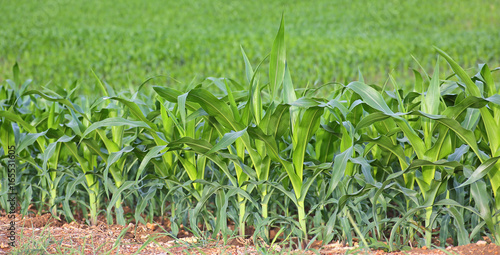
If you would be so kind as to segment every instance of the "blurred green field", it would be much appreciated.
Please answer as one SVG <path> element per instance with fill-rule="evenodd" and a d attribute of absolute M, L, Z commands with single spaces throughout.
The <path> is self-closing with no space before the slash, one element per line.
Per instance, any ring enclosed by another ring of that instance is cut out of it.
<path fill-rule="evenodd" d="M 494 68 L 500 63 L 500 1 L 338 1 L 248 1 L 242 2 L 222 0 L 210 1 L 139 1 L 135 0 L 117 1 L 82 1 L 60 0 L 39 1 L 27 0 L 14 1 L 0 0 L 0 82 L 11 77 L 12 67 L 16 61 L 20 64 L 22 78 L 34 78 L 33 86 L 53 85 L 68 88 L 77 79 L 82 92 L 92 93 L 95 83 L 91 70 L 118 90 L 136 87 L 149 77 L 162 74 L 171 77 L 156 80 L 157 84 L 170 84 L 181 88 L 192 81 L 200 82 L 207 77 L 228 77 L 243 82 L 244 66 L 239 45 L 243 46 L 254 66 L 268 53 L 282 13 L 286 13 L 287 57 L 296 86 L 303 87 L 309 84 L 355 79 L 359 67 L 369 83 L 383 83 L 387 78 L 387 74 L 393 69 L 396 77 L 411 82 L 411 68 L 417 66 L 410 56 L 415 56 L 429 70 L 436 57 L 432 44 L 444 50 L 466 68 L 476 67 L 477 63 L 487 62 Z"/>

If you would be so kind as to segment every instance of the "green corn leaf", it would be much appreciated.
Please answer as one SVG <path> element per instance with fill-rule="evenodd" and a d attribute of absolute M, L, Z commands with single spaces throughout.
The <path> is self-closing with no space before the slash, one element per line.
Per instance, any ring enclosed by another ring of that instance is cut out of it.
<path fill-rule="evenodd" d="M 391 74 L 389 74 L 389 79 L 390 77 L 391 82 L 394 86 L 394 93 L 396 97 L 397 103 L 398 101 L 398 106 L 397 106 L 400 112 L 406 112 L 407 110 L 404 105 L 402 100 L 401 95 L 399 92 L 400 91 L 398 83 L 395 80 Z M 385 92 L 389 94 L 390 91 Z"/>
<path fill-rule="evenodd" d="M 289 104 L 295 107 L 306 108 L 312 107 L 319 106 L 322 105 L 315 100 L 315 99 L 304 97 L 302 97 L 297 100 L 293 102 L 292 102 Z"/>
<path fill-rule="evenodd" d="M 331 99 L 326 105 L 328 108 L 332 110 L 337 109 L 341 112 L 342 116 L 345 118 L 349 112 L 349 110 L 337 99 Z"/>
<path fill-rule="evenodd" d="M 2 121 L 2 123 L 0 123 L 0 145 L 3 147 L 4 151 L 4 155 L 8 155 L 8 151 L 10 146 L 16 144 L 15 138 L 12 134 L 14 133 L 13 130 L 11 121 Z M 19 144 L 17 149 L 16 147 L 16 152 L 19 156 L 20 149 L 19 148 Z"/>
<path fill-rule="evenodd" d="M 116 118 L 110 118 L 97 122 L 94 123 L 87 128 L 83 134 L 81 139 L 85 138 L 88 134 L 97 129 L 102 127 L 119 126 L 141 127 L 149 129 L 149 125 L 141 121 L 134 121 L 125 119 L 118 117 L 114 117 Z"/>
<path fill-rule="evenodd" d="M 21 84 L 19 76 L 19 66 L 17 62 L 17 60 L 13 66 L 13 76 L 15 84 L 17 85 L 16 87 Z"/>
<path fill-rule="evenodd" d="M 323 171 L 327 170 L 319 168 L 315 170 L 314 174 L 305 181 L 302 188 L 300 197 L 298 197 L 298 201 L 300 201 L 304 202 L 306 198 L 307 193 L 313 183 Z"/>
<path fill-rule="evenodd" d="M 161 151 L 162 151 L 168 146 L 156 146 L 152 148 L 151 148 L 143 159 L 142 158 L 141 164 L 140 164 L 136 174 L 136 181 L 138 181 L 144 170 L 151 159 L 158 157 L 162 155 Z"/>
<path fill-rule="evenodd" d="M 33 185 L 31 184 L 23 184 L 23 186 L 25 185 L 28 187 L 24 187 L 23 195 L 24 199 L 22 200 L 21 209 L 21 214 L 23 215 L 27 215 L 28 210 L 33 200 L 32 201 L 33 189 L 32 190 Z"/>
<path fill-rule="evenodd" d="M 423 111 L 430 114 L 437 114 L 439 111 L 440 95 L 439 82 L 439 61 L 437 61 L 435 66 L 434 73 L 431 80 L 426 96 L 424 98 L 424 109 Z"/>
<path fill-rule="evenodd" d="M 481 179 L 485 176 L 487 175 L 490 170 L 494 169 L 495 165 L 500 158 L 500 156 L 496 157 L 494 157 L 487 160 L 479 166 L 467 180 L 456 188 L 460 188 L 471 184 Z"/>
<path fill-rule="evenodd" d="M 271 124 L 267 124 L 267 134 L 271 135 L 278 138 L 284 135 L 288 130 L 290 126 L 290 106 L 281 104 L 276 107 L 276 108 L 271 116 L 270 115 L 269 123 L 273 123 Z"/>
<path fill-rule="evenodd" d="M 186 101 L 188 94 L 189 93 L 186 93 L 179 96 L 177 102 L 178 100 L 178 109 L 180 113 L 181 120 L 182 126 L 183 124 L 183 129 L 186 129 Z"/>
<path fill-rule="evenodd" d="M 353 193 L 346 194 L 341 196 L 338 203 L 339 207 L 340 208 L 344 208 L 349 200 L 354 198 L 361 197 L 367 193 L 371 190 L 375 188 L 373 185 L 367 184 L 367 185 L 359 190 Z"/>
<path fill-rule="evenodd" d="M 249 84 L 249 90 L 248 88 L 249 93 L 248 100 L 247 98 L 247 103 L 243 109 L 243 113 L 241 115 L 242 124 L 245 125 L 249 125 L 251 118 L 252 117 L 250 113 L 252 105 L 252 96 L 250 96 L 253 90 L 254 90 L 254 86 L 253 85 L 257 74 L 258 74 L 257 70 L 258 71 L 265 59 L 266 60 L 269 55 L 267 55 L 257 66 L 254 72 L 251 80 Z"/>
<path fill-rule="evenodd" d="M 307 145 L 312 137 L 316 132 L 319 127 L 320 123 L 320 119 L 324 111 L 323 107 L 312 107 L 305 110 L 301 119 L 297 124 L 294 130 L 293 139 L 293 162 L 295 171 L 298 177 L 302 180 L 303 176 L 303 166 L 306 149 Z"/>
<path fill-rule="evenodd" d="M 91 138 L 87 138 L 89 139 L 83 139 L 81 142 L 84 144 L 91 150 L 102 158 L 104 162 L 107 162 L 109 156 L 101 151 L 101 146 L 96 142 L 98 141 Z M 78 140 L 74 141 L 77 142 L 78 142 Z M 66 141 L 64 142 L 68 142 L 70 141 Z"/>
<path fill-rule="evenodd" d="M 466 87 L 467 90 L 470 95 L 478 97 L 482 97 L 481 96 L 479 89 L 476 85 L 470 78 L 466 72 L 453 60 L 450 56 L 440 49 L 436 47 L 434 47 L 441 56 L 445 58 L 448 63 L 452 68 L 456 75 L 465 83 Z"/>
<path fill-rule="evenodd" d="M 487 190 L 485 182 L 483 180 L 479 180 L 471 184 L 471 194 L 475 202 L 475 205 L 479 212 L 482 218 L 490 229 L 495 229 L 492 216 L 491 215 L 490 205 L 491 195 Z"/>
<path fill-rule="evenodd" d="M 79 113 L 81 115 L 86 119 L 89 120 L 89 118 L 84 114 L 77 109 L 76 108 L 73 103 L 72 104 L 69 100 L 61 98 L 57 98 L 44 93 L 37 90 L 29 90 L 31 91 L 26 91 L 22 96 L 32 95 L 33 94 L 38 95 L 45 99 L 49 101 L 56 102 L 57 102 L 66 106 L 70 109 L 74 111 Z"/>
<path fill-rule="evenodd" d="M 407 220 L 407 218 L 415 214 L 417 211 L 426 209 L 429 206 L 425 205 L 424 205 L 422 206 L 415 207 L 407 211 L 402 217 L 398 219 L 392 228 L 389 239 L 390 250 L 393 251 L 395 247 L 393 241 L 397 230 L 402 223 Z M 448 199 L 444 199 L 434 203 L 433 205 L 437 207 L 440 206 L 446 206 L 463 208 L 468 210 L 472 212 L 473 213 L 477 214 L 479 213 L 470 207 L 466 206 L 464 206 L 453 200 Z"/>
<path fill-rule="evenodd" d="M 81 157 L 78 152 L 78 147 L 77 149 L 76 143 L 71 142 L 67 142 L 63 144 L 65 144 L 69 151 L 77 161 L 82 169 L 83 172 L 86 173 L 90 171 L 91 171 L 91 169 L 86 159 Z"/>
<path fill-rule="evenodd" d="M 218 213 L 217 214 L 214 231 L 212 235 L 214 238 L 220 231 L 224 235 L 224 239 L 226 239 L 227 225 L 227 214 L 228 200 L 229 200 L 226 196 L 224 190 L 218 190 L 216 195 L 216 199 L 215 200 Z"/>
<path fill-rule="evenodd" d="M 288 66 L 287 62 L 285 65 L 285 71 L 283 83 L 282 100 L 283 103 L 290 104 L 298 100 L 297 99 L 296 93 L 293 86 L 292 80 Z M 290 119 L 292 127 L 292 133 L 293 131 L 293 127 L 296 122 L 297 118 L 298 118 L 299 110 L 297 107 L 290 107 Z"/>
<path fill-rule="evenodd" d="M 482 159 L 482 155 L 479 151 L 473 132 L 462 127 L 456 120 L 450 119 L 444 116 L 440 115 L 432 115 L 428 114 L 418 111 L 414 111 L 408 114 L 416 115 L 428 118 L 436 121 L 450 129 L 456 133 L 463 141 L 469 145 L 480 159 Z"/>
<path fill-rule="evenodd" d="M 421 73 L 414 69 L 412 69 L 415 77 L 415 81 L 414 90 L 415 91 L 422 94 L 424 90 L 423 89 L 423 79 Z"/>
<path fill-rule="evenodd" d="M 141 110 L 136 103 L 133 102 L 122 98 L 116 97 L 108 97 L 103 99 L 108 99 L 115 100 L 125 105 L 136 118 L 145 123 L 149 126 L 150 129 L 157 131 L 157 126 L 147 119 Z"/>
<path fill-rule="evenodd" d="M 280 161 L 280 157 L 278 147 L 275 139 L 270 135 L 265 134 L 259 127 L 248 127 L 247 129 L 248 133 L 252 138 L 262 140 L 266 145 L 267 150 L 270 154 L 269 155 L 273 161 Z"/>
<path fill-rule="evenodd" d="M 278 190 L 283 194 L 285 195 L 296 205 L 298 204 L 297 197 L 294 193 L 289 191 L 280 183 L 272 183 L 272 182 L 268 184 Z"/>
<path fill-rule="evenodd" d="M 351 127 L 352 129 L 352 125 L 347 121 L 345 122 L 343 122 L 342 125 L 340 125 L 341 132 L 342 134 L 340 146 L 340 151 L 344 151 L 353 146 L 353 137 L 350 135 L 353 133 Z M 349 129 L 349 130 L 347 129 L 348 127 Z"/>
<path fill-rule="evenodd" d="M 372 143 L 378 145 L 394 154 L 398 159 L 400 163 L 401 167 L 401 169 L 406 169 L 408 166 L 408 164 L 402 147 L 398 145 L 393 144 L 392 140 L 385 136 L 380 136 L 377 138 L 373 139 L 365 135 L 361 135 L 361 137 L 357 142 L 357 143 L 361 143 L 365 142 Z"/>
<path fill-rule="evenodd" d="M 71 117 L 72 117 L 70 122 L 66 124 L 75 134 L 81 136 L 85 129 L 85 127 L 82 123 L 78 118 L 73 110 L 70 109 Z"/>
<path fill-rule="evenodd" d="M 214 147 L 207 152 L 205 153 L 210 154 L 216 152 L 232 144 L 238 138 L 245 134 L 247 130 L 247 128 L 244 129 L 236 132 L 234 132 L 226 133 L 219 141 Z"/>
<path fill-rule="evenodd" d="M 206 79 L 209 80 L 213 82 L 224 94 L 227 94 L 227 90 L 225 85 L 223 81 L 224 80 L 225 82 L 225 78 L 221 78 L 209 77 Z"/>
<path fill-rule="evenodd" d="M 352 157 L 353 149 L 352 147 L 341 153 L 336 156 L 335 155 L 334 163 L 332 169 L 331 180 L 330 178 L 329 183 L 328 190 L 326 194 L 329 197 L 333 192 L 336 188 L 338 184 L 344 176 L 345 170 L 347 165 L 347 161 Z"/>
<path fill-rule="evenodd" d="M 442 115 L 445 115 L 453 119 L 457 118 L 460 114 L 470 108 L 481 108 L 485 106 L 489 103 L 492 103 L 498 106 L 500 106 L 500 95 L 493 95 L 493 96 L 486 98 L 479 97 L 469 96 L 464 99 L 459 103 L 453 106 L 448 107 L 443 111 Z"/>
<path fill-rule="evenodd" d="M 133 186 L 136 185 L 136 181 L 125 181 L 117 190 L 116 187 L 113 191 L 113 195 L 107 207 L 107 215 L 109 216 L 113 215 L 111 214 L 111 210 L 114 206 L 115 207 L 117 200 L 122 198 L 121 194 L 126 190 L 129 189 Z M 121 217 L 117 215 L 117 224 L 121 225 L 125 225 L 125 222 L 123 218 L 123 207 L 119 207 L 121 210 Z M 112 217 L 111 220 L 108 216 L 108 222 L 112 221 Z M 106 187 L 110 189 L 112 188 L 110 187 Z"/>
<path fill-rule="evenodd" d="M 374 112 L 362 118 L 361 121 L 359 121 L 357 126 L 356 127 L 355 133 L 358 133 L 360 129 L 367 127 L 375 123 L 377 123 L 385 120 L 391 117 L 382 112 Z"/>
<path fill-rule="evenodd" d="M 47 167 L 47 163 L 49 159 L 53 156 L 54 153 L 56 148 L 57 142 L 56 142 L 49 144 L 45 150 L 42 156 L 43 160 L 43 163 L 42 168 L 44 172 L 48 171 Z"/>
<path fill-rule="evenodd" d="M 72 210 L 69 204 L 69 202 L 73 196 L 73 194 L 76 190 L 76 187 L 81 184 L 83 185 L 86 179 L 86 178 L 85 174 L 81 173 L 83 174 L 78 175 L 78 177 L 73 180 L 66 185 L 65 196 L 65 198 L 62 204 L 63 204 L 63 209 L 65 213 L 65 217 L 68 218 L 73 221 L 75 220 L 73 214 L 72 215 Z"/>
<path fill-rule="evenodd" d="M 346 86 L 351 89 L 363 98 L 364 102 L 370 106 L 371 107 L 384 113 L 388 115 L 393 115 L 394 113 L 385 102 L 382 96 L 380 93 L 371 87 L 367 85 L 360 82 L 355 81 Z"/>
<path fill-rule="evenodd" d="M 277 34 L 273 44 L 270 56 L 270 68 L 269 72 L 270 90 L 271 101 L 274 100 L 277 91 L 283 82 L 285 71 L 286 54 L 285 41 L 284 20 L 284 16 L 282 15 L 280 26 Z"/>
<path fill-rule="evenodd" d="M 255 123 L 258 125 L 260 122 L 262 118 L 262 108 L 261 91 L 259 82 L 258 81 L 252 86 L 251 93 L 250 102 L 251 108 L 251 112 L 254 118 Z"/>
<path fill-rule="evenodd" d="M 144 219 L 141 215 L 145 210 L 146 207 L 148 203 L 150 203 L 156 194 L 158 189 L 156 186 L 151 186 L 146 193 L 142 194 L 141 195 L 142 198 L 135 209 L 134 217 L 136 221 L 146 225 L 146 223 Z"/>
<path fill-rule="evenodd" d="M 481 108 L 481 114 L 482 120 L 486 129 L 487 136 L 490 143 L 490 147 L 494 152 L 500 148 L 500 132 L 498 132 L 499 128 L 496 121 L 491 114 L 489 110 L 485 108 Z M 479 89 L 476 85 L 462 68 L 448 55 L 443 51 L 435 47 L 439 54 L 445 58 L 452 68 L 456 74 L 465 84 L 467 93 L 473 96 L 478 97 L 482 97 Z"/>
<path fill-rule="evenodd" d="M 44 131 L 44 132 L 32 134 L 31 133 L 26 135 L 23 139 L 20 140 L 18 146 L 17 144 L 16 153 L 18 154 L 29 146 L 33 144 L 38 138 L 44 136 L 47 132 L 48 131 Z"/>
<path fill-rule="evenodd" d="M 233 93 L 232 89 L 230 88 L 228 82 L 227 84 L 227 79 L 224 79 L 227 93 L 227 98 L 230 104 L 231 108 L 232 111 L 236 120 L 240 120 L 241 119 L 235 99 Z"/>
<path fill-rule="evenodd" d="M 284 76 L 283 85 L 282 99 L 283 103 L 289 104 L 296 101 L 298 99 L 297 98 L 293 85 L 290 73 L 287 62 L 285 68 L 285 72 Z"/>
<path fill-rule="evenodd" d="M 336 148 L 333 146 L 334 142 L 338 140 L 338 137 L 325 130 L 322 126 L 318 131 L 315 136 L 316 136 L 316 143 L 315 145 L 316 157 L 320 162 L 324 162 L 333 161 L 333 155 Z"/>
<path fill-rule="evenodd" d="M 183 157 L 179 157 L 179 160 L 183 166 L 185 171 L 187 172 L 190 179 L 193 180 L 197 180 L 198 178 L 198 172 L 196 166 L 187 159 L 186 159 Z M 196 189 L 196 183 L 193 184 L 195 184 L 194 186 Z"/>
<path fill-rule="evenodd" d="M 250 62 L 246 55 L 244 50 L 242 46 L 240 45 L 241 50 L 242 54 L 245 64 L 245 71 L 247 82 L 251 85 L 250 83 L 252 79 L 254 73 Z"/>
<path fill-rule="evenodd" d="M 177 103 L 178 97 L 183 94 L 181 91 L 176 90 L 169 87 L 157 86 L 153 86 L 153 88 L 159 96 L 165 99 L 170 102 L 175 103 Z"/>
<path fill-rule="evenodd" d="M 362 156 L 360 156 L 355 158 L 351 158 L 351 162 L 360 166 L 363 176 L 364 176 L 363 181 L 369 184 L 375 185 L 376 181 L 372 174 L 372 166 L 370 163 L 374 160 L 368 160 Z M 413 173 L 412 173 L 404 175 L 405 185 L 405 187 L 412 188 L 414 183 L 414 177 Z"/>
<path fill-rule="evenodd" d="M 486 91 L 488 96 L 490 96 L 497 95 L 497 91 L 493 77 L 491 74 L 491 70 L 489 68 L 487 64 L 481 64 L 479 68 L 480 70 L 480 74 L 483 78 L 486 86 Z"/>
<path fill-rule="evenodd" d="M 114 163 L 119 162 L 125 160 L 125 157 L 122 155 L 130 152 L 134 149 L 133 148 L 132 146 L 127 146 L 118 151 L 110 153 L 108 159 L 106 163 L 106 167 L 104 171 L 104 176 L 107 176 L 109 170 Z M 117 175 L 121 175 L 121 172 L 114 172 L 113 167 L 111 173 L 112 171 L 113 176 L 116 180 L 114 181 L 122 179 L 120 178 L 122 177 Z"/>
<path fill-rule="evenodd" d="M 103 83 L 101 79 L 97 76 L 93 69 L 91 69 L 92 74 L 93 74 L 97 81 L 97 83 L 102 92 L 103 92 L 104 96 L 109 96 L 109 95 L 108 91 L 106 87 Z"/>
<path fill-rule="evenodd" d="M 186 144 L 185 145 L 193 149 L 202 153 L 205 153 L 212 149 L 212 145 L 207 141 L 206 140 L 196 139 L 188 137 L 183 137 L 179 139 L 174 141 L 173 141 L 168 144 L 168 147 L 172 150 L 176 150 L 182 148 L 182 145 Z"/>
<path fill-rule="evenodd" d="M 458 162 L 454 161 L 440 160 L 433 162 L 427 160 L 415 159 L 408 167 L 408 169 L 421 168 L 419 167 L 430 166 L 437 166 L 453 168 L 458 168 L 464 166 Z"/>
<path fill-rule="evenodd" d="M 0 111 L 0 117 L 3 117 L 12 122 L 14 122 L 31 133 L 37 133 L 37 132 L 36 128 L 25 121 L 18 115 L 14 113 L 6 111 Z"/>
<path fill-rule="evenodd" d="M 447 209 L 451 214 L 455 220 L 455 226 L 457 230 L 458 234 L 457 232 L 458 245 L 466 245 L 470 243 L 469 238 L 469 234 L 467 230 L 465 228 L 463 213 L 462 213 L 455 207 L 451 207 Z"/>
<path fill-rule="evenodd" d="M 461 123 L 464 128 L 470 130 L 474 130 L 476 126 L 479 121 L 480 117 L 480 111 L 477 109 L 467 109 L 465 120 Z"/>
<path fill-rule="evenodd" d="M 470 233 L 468 237 L 468 243 L 472 243 L 475 238 L 478 238 L 481 232 L 484 231 L 484 225 L 487 225 L 486 222 L 482 221 L 483 222 L 480 222 L 476 225 L 474 227 Z M 448 236 L 447 234 L 446 236 Z"/>
<path fill-rule="evenodd" d="M 430 76 L 426 71 L 426 67 L 425 69 L 421 64 L 420 61 L 418 61 L 412 54 L 411 56 L 413 59 L 417 64 L 420 68 L 423 73 L 425 78 L 426 78 L 426 80 L 430 82 L 431 77 Z M 425 92 L 423 91 L 426 89 L 422 87 L 422 90 L 419 92 L 421 93 Z"/>
<path fill-rule="evenodd" d="M 191 102 L 198 103 L 210 116 L 214 116 L 220 124 L 231 130 L 241 130 L 244 128 L 232 117 L 234 116 L 229 106 L 220 100 L 212 94 L 206 90 L 202 89 L 192 89 L 188 95 L 187 100 Z"/>
<path fill-rule="evenodd" d="M 199 139 L 199 140 L 188 137 L 184 137 L 172 142 L 168 144 L 169 150 L 177 150 L 182 149 L 182 145 L 186 145 L 196 152 L 205 156 L 216 164 L 229 179 L 233 185 L 237 185 L 238 183 L 234 176 L 228 171 L 227 164 L 222 161 L 220 157 L 219 157 L 213 153 L 210 154 L 206 153 L 212 149 L 212 145 L 207 141 Z M 194 174 L 194 171 L 196 171 L 196 166 L 190 171 L 193 171 L 193 178 L 197 178 L 197 174 Z"/>

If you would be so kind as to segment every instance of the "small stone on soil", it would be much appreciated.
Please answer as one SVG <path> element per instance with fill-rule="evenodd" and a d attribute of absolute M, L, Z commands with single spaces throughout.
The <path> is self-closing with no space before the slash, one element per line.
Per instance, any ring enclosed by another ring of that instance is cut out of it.
<path fill-rule="evenodd" d="M 484 246 L 488 243 L 487 242 L 483 240 L 479 240 L 476 244 L 479 246 Z"/>

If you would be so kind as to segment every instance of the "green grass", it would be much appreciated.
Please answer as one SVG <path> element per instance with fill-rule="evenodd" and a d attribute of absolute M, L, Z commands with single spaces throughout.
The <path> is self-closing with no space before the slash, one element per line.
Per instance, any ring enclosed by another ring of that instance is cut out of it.
<path fill-rule="evenodd" d="M 396 77 L 405 83 L 411 75 L 410 67 L 417 67 L 410 54 L 416 56 L 429 71 L 436 56 L 431 45 L 435 45 L 456 57 L 460 65 L 467 69 L 486 62 L 493 66 L 500 64 L 499 1 L 432 1 L 332 1 L 328 0 L 306 1 L 253 1 L 237 2 L 224 0 L 210 1 L 138 1 L 128 0 L 117 2 L 56 0 L 44 1 L 15 1 L 1 0 L 0 19 L 0 82 L 9 77 L 14 62 L 19 61 L 22 76 L 34 79 L 34 89 L 50 82 L 52 86 L 70 87 L 74 80 L 78 80 L 83 93 L 94 95 L 95 80 L 90 69 L 118 90 L 137 86 L 149 77 L 162 74 L 168 77 L 156 80 L 156 83 L 183 88 L 193 80 L 201 81 L 207 77 L 227 77 L 243 82 L 244 73 L 238 45 L 243 46 L 252 63 L 262 59 L 270 50 L 269 43 L 274 37 L 274 27 L 283 11 L 287 24 L 287 51 L 289 59 L 301 60 L 289 63 L 297 87 L 305 87 L 308 83 L 351 80 L 356 77 L 358 68 L 370 82 L 383 84 L 392 69 L 399 73 Z"/>

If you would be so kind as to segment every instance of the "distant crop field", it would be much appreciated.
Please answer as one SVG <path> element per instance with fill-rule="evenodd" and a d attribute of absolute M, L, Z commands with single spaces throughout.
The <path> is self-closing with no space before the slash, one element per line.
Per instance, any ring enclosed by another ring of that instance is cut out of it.
<path fill-rule="evenodd" d="M 147 78 L 157 75 L 166 75 L 156 83 L 184 88 L 191 82 L 199 82 L 208 77 L 227 77 L 240 81 L 244 81 L 244 63 L 241 59 L 240 44 L 244 48 L 251 62 L 259 62 L 271 50 L 268 46 L 276 31 L 272 30 L 284 11 L 287 24 L 287 53 L 290 70 L 294 75 L 294 82 L 299 88 L 334 81 L 344 82 L 358 76 L 358 67 L 368 82 L 384 83 L 391 71 L 397 79 L 408 81 L 416 64 L 413 54 L 429 72 L 436 57 L 434 45 L 457 57 L 458 63 L 466 69 L 477 67 L 477 63 L 488 63 L 493 67 L 499 64 L 500 47 L 500 8 L 499 1 L 389 1 L 265 1 L 261 0 L 240 2 L 223 0 L 203 1 L 79 1 L 61 0 L 39 1 L 10 1 L 2 0 L 0 10 L 0 82 L 8 78 L 15 62 L 19 63 L 22 76 L 34 79 L 33 88 L 44 86 L 50 82 L 51 86 L 70 88 L 76 79 L 82 92 L 92 94 L 97 83 L 91 70 L 117 90 L 138 86 Z"/>

